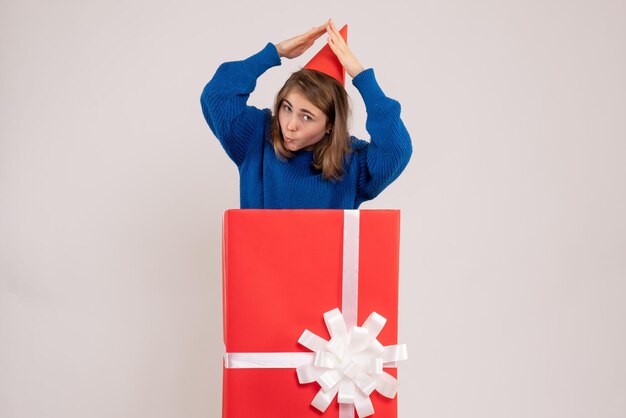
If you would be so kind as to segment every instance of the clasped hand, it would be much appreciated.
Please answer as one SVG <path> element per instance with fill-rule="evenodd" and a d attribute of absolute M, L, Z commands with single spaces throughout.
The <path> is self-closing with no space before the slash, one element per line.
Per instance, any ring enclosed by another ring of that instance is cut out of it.
<path fill-rule="evenodd" d="M 290 38 L 275 45 L 279 56 L 292 59 L 301 55 L 312 46 L 317 39 L 325 33 L 329 35 L 327 43 L 335 54 L 352 79 L 364 69 L 356 58 L 339 32 L 330 18 L 329 20 L 322 25 L 315 27 L 303 34 Z"/>

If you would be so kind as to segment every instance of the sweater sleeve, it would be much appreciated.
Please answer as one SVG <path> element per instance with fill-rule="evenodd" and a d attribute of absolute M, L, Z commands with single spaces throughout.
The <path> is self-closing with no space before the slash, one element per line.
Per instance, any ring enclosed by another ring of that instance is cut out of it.
<path fill-rule="evenodd" d="M 280 59 L 275 46 L 269 42 L 261 51 L 244 60 L 223 63 L 217 70 L 213 77 L 204 88 L 200 100 L 204 117 L 212 131 L 218 139 L 228 155 L 239 167 L 245 158 L 250 140 L 265 123 L 268 111 L 247 105 L 248 97 L 255 90 L 257 78 L 268 69 L 281 63 Z"/>
<path fill-rule="evenodd" d="M 410 136 L 400 117 L 401 107 L 399 102 L 386 96 L 377 83 L 373 69 L 370 68 L 359 73 L 352 81 L 363 98 L 367 113 L 366 128 L 371 137 L 370 141 L 358 150 L 359 166 L 359 173 L 357 183 L 357 193 L 356 200 L 357 206 L 364 201 L 373 199 L 398 177 L 407 165 L 412 154 L 412 145 Z"/>

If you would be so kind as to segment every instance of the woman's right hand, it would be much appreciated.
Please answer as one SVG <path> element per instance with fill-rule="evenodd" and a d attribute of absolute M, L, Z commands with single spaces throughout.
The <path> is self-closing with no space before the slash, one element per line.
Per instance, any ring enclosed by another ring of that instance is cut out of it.
<path fill-rule="evenodd" d="M 326 27 L 328 26 L 330 19 L 319 27 L 315 27 L 305 33 L 286 40 L 276 44 L 276 48 L 280 57 L 284 57 L 292 59 L 301 55 L 309 48 L 310 48 L 317 39 L 326 32 Z"/>

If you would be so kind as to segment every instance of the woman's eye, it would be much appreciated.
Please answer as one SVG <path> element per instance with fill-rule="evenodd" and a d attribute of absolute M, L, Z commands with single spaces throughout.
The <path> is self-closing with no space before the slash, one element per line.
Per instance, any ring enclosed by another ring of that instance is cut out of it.
<path fill-rule="evenodd" d="M 311 121 L 313 119 L 308 115 L 303 115 L 303 120 L 307 121 Z"/>
<path fill-rule="evenodd" d="M 283 105 L 283 109 L 287 112 L 288 112 L 292 109 L 287 105 Z"/>

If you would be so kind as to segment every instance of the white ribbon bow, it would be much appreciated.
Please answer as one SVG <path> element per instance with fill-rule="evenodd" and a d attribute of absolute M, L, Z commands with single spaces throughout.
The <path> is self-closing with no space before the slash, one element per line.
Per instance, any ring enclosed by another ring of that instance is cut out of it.
<path fill-rule="evenodd" d="M 298 380 L 302 384 L 316 381 L 322 386 L 310 404 L 322 412 L 326 410 L 336 395 L 339 404 L 353 404 L 359 417 L 363 418 L 375 413 L 369 395 L 375 390 L 387 398 L 394 398 L 397 391 L 397 379 L 383 371 L 383 367 L 392 366 L 395 362 L 408 359 L 406 344 L 384 346 L 376 339 L 386 322 L 386 318 L 374 312 L 368 317 L 361 327 L 353 326 L 348 330 L 343 316 L 337 307 L 324 314 L 324 319 L 332 339 L 328 341 L 305 329 L 298 342 L 315 353 L 313 362 L 297 367 Z"/>

